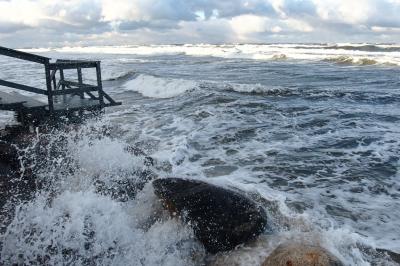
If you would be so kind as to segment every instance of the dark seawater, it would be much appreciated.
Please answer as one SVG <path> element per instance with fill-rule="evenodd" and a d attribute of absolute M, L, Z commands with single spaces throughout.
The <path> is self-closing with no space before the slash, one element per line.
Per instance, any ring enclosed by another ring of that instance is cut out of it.
<path fill-rule="evenodd" d="M 34 200 L 19 206 L 16 216 L 0 239 L 4 243 L 0 255 L 5 264 L 17 261 L 28 262 L 47 255 L 50 264 L 145 265 L 198 265 L 207 256 L 195 240 L 189 227 L 166 217 L 146 228 L 142 226 L 159 206 L 149 185 L 134 200 L 119 202 L 106 195 L 96 194 L 95 185 L 100 179 L 108 187 L 123 179 L 139 180 L 139 172 L 146 168 L 143 158 L 131 155 L 124 150 L 125 145 L 136 145 L 157 160 L 158 167 L 152 169 L 158 176 L 203 179 L 222 186 L 233 186 L 272 202 L 274 207 L 265 203 L 275 225 L 261 237 L 269 243 L 256 243 L 251 257 L 239 256 L 241 265 L 254 265 L 282 241 L 297 239 L 322 245 L 349 265 L 390 265 L 388 259 L 374 252 L 373 248 L 384 248 L 400 253 L 400 63 L 399 46 L 341 45 L 224 46 L 192 46 L 67 48 L 35 51 L 54 58 L 100 59 L 102 63 L 105 90 L 122 102 L 122 106 L 108 109 L 102 120 L 90 122 L 76 133 L 56 132 L 47 136 L 56 145 L 62 138 L 68 156 L 44 163 L 38 174 L 55 193 L 39 192 Z M 25 74 L 30 84 L 39 86 L 44 82 L 35 76 L 42 71 L 37 66 L 23 65 L 0 58 L 0 77 L 17 81 Z M 98 131 L 106 126 L 111 128 L 104 137 L 98 137 Z M 6 114 L 1 114 L 1 122 L 11 120 Z M 91 80 L 95 73 L 83 73 Z M 21 73 L 17 74 L 13 66 L 17 66 Z M 46 204 L 50 196 L 53 203 Z"/>

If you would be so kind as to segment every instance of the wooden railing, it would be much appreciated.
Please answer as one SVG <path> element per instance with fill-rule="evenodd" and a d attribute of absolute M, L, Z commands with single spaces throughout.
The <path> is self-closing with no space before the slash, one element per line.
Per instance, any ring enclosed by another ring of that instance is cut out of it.
<path fill-rule="evenodd" d="M 55 96 L 64 95 L 77 95 L 84 99 L 86 94 L 91 99 L 99 102 L 100 109 L 102 107 L 119 105 L 122 103 L 114 101 L 108 94 L 106 94 L 103 90 L 101 75 L 101 65 L 100 61 L 90 61 L 68 60 L 58 60 L 54 63 L 52 63 L 50 58 L 3 47 L 0 46 L 0 55 L 2 55 L 27 61 L 41 64 L 44 66 L 46 82 L 46 90 L 41 89 L 25 85 L 0 79 L 0 86 L 4 86 L 13 88 L 38 94 L 46 95 L 48 99 L 48 107 L 50 115 L 54 115 L 54 103 L 56 99 Z M 96 72 L 96 85 L 87 84 L 83 82 L 82 69 L 86 68 L 95 68 Z M 78 82 L 70 81 L 66 80 L 64 74 L 64 70 L 70 70 L 72 69 L 76 69 L 78 78 Z M 57 80 L 57 71 L 59 73 L 59 77 Z M 92 93 L 97 92 L 97 97 Z"/>

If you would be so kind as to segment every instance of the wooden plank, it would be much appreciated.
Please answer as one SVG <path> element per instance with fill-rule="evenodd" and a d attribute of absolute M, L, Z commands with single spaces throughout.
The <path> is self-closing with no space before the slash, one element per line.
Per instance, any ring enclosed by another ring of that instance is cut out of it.
<path fill-rule="evenodd" d="M 85 63 L 89 62 L 94 63 L 101 62 L 99 61 L 79 60 L 73 59 L 75 60 L 63 59 L 58 59 L 57 58 L 56 63 L 75 63 L 73 62 L 78 63 Z"/>
<path fill-rule="evenodd" d="M 53 95 L 62 95 L 75 94 L 79 94 L 87 92 L 97 91 L 98 88 L 93 86 L 82 86 L 82 87 L 74 89 L 72 89 L 58 90 L 53 92 Z"/>
<path fill-rule="evenodd" d="M 82 88 L 83 86 L 83 80 L 82 69 L 80 68 L 77 69 L 78 80 L 79 86 L 77 87 Z M 83 92 L 79 93 L 79 94 L 82 100 L 83 98 L 84 100 L 84 92 Z"/>
<path fill-rule="evenodd" d="M 57 72 L 57 70 L 52 70 L 51 75 L 51 79 L 54 79 Z"/>
<path fill-rule="evenodd" d="M 89 84 L 76 82 L 72 81 L 65 80 L 61 81 L 62 84 L 66 86 L 73 86 L 78 88 L 93 87 L 97 87 L 97 86 Z"/>
<path fill-rule="evenodd" d="M 99 100 L 98 97 L 94 96 L 91 92 L 86 92 L 87 96 L 88 94 L 89 96 L 92 100 Z"/>
<path fill-rule="evenodd" d="M 103 96 L 109 101 L 112 106 L 120 105 L 123 103 L 119 102 L 115 102 L 108 94 L 103 91 Z"/>
<path fill-rule="evenodd" d="M 96 67 L 96 62 L 92 62 L 88 61 L 89 62 L 69 62 L 51 63 L 49 64 L 50 70 L 54 70 L 61 69 L 65 70 L 68 69 L 87 68 L 92 68 Z"/>
<path fill-rule="evenodd" d="M 13 88 L 30 92 L 45 95 L 47 95 L 47 92 L 44 90 L 39 89 L 34 87 L 29 86 L 16 83 L 7 81 L 0 79 L 0 86 L 4 86 Z"/>
<path fill-rule="evenodd" d="M 48 101 L 48 106 L 50 114 L 51 117 L 53 115 L 54 107 L 53 91 L 52 87 L 51 74 L 49 64 L 50 66 L 49 62 L 46 62 L 45 65 L 45 72 L 46 82 Z"/>
<path fill-rule="evenodd" d="M 104 107 L 104 94 L 102 85 L 101 68 L 101 64 L 102 63 L 98 62 L 96 64 L 96 76 L 97 80 L 99 101 L 102 107 L 103 105 Z"/>
<path fill-rule="evenodd" d="M 0 55 L 2 55 L 12 57 L 23 60 L 44 64 L 47 62 L 49 62 L 50 58 L 45 57 L 33 54 L 20 51 L 0 46 Z"/>
<path fill-rule="evenodd" d="M 43 95 L 47 95 L 47 103 L 41 102 L 29 97 L 16 93 L 11 94 L 0 92 L 0 109 L 17 111 L 21 110 L 28 114 L 32 114 L 36 112 L 48 111 L 48 115 L 52 116 L 56 113 L 58 115 L 78 111 L 81 115 L 83 110 L 99 110 L 105 107 L 119 105 L 122 103 L 116 102 L 107 94 L 103 90 L 100 61 L 64 60 L 58 60 L 54 63 L 50 63 L 50 58 L 45 57 L 10 49 L 0 46 L 0 55 L 8 56 L 33 62 L 42 63 L 45 69 L 46 85 L 47 90 L 43 90 L 29 86 L 3 80 L 0 79 L 0 85 Z M 96 68 L 97 85 L 91 85 L 83 83 L 82 68 Z M 77 69 L 78 82 L 64 81 L 64 69 Z M 60 72 L 60 80 L 57 85 L 56 74 L 58 69 Z M 54 99 L 58 99 L 57 95 L 63 95 L 62 100 L 54 103 Z M 98 91 L 98 98 L 90 92 Z M 88 99 L 83 97 L 85 93 L 91 97 Z"/>

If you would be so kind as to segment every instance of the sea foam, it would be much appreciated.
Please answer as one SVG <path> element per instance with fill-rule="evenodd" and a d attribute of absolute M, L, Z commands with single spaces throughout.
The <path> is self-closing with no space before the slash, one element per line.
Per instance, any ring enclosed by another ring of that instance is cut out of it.
<path fill-rule="evenodd" d="M 26 49 L 23 51 L 34 52 L 43 52 L 54 51 L 62 53 L 104 54 L 126 54 L 142 56 L 172 55 L 205 56 L 238 59 L 269 60 L 294 60 L 323 61 L 339 57 L 347 57 L 346 63 L 358 65 L 380 64 L 385 65 L 395 65 L 400 66 L 400 47 L 396 45 L 349 44 L 227 44 L 223 45 L 201 44 L 188 44 L 184 45 L 142 45 L 120 46 L 102 46 L 80 47 L 66 47 L 50 49 Z M 337 63 L 343 63 L 342 59 Z"/>
<path fill-rule="evenodd" d="M 177 96 L 186 92 L 194 89 L 198 86 L 197 82 L 189 80 L 182 79 L 164 78 L 141 74 L 134 79 L 129 81 L 123 86 L 126 91 L 134 91 L 142 94 L 143 96 L 155 98 L 169 98 Z"/>

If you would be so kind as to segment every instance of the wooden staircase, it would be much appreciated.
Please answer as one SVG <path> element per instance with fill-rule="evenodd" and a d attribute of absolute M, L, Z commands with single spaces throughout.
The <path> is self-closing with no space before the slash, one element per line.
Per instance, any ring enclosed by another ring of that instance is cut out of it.
<path fill-rule="evenodd" d="M 41 89 L 26 85 L 0 79 L 0 110 L 16 111 L 20 121 L 25 124 L 40 123 L 44 121 L 54 120 L 61 116 L 82 116 L 86 111 L 93 112 L 99 111 L 107 107 L 121 105 L 121 102 L 114 101 L 103 89 L 101 75 L 101 68 L 100 61 L 56 60 L 53 64 L 50 58 L 6 48 L 0 46 L 0 55 L 11 57 L 44 65 L 46 84 L 46 89 Z M 46 96 L 47 101 L 42 101 L 17 93 L 7 93 L 1 90 L 1 86 L 7 87 L 40 95 Z M 88 84 L 83 82 L 82 68 L 94 68 L 96 72 L 96 84 Z M 76 70 L 78 82 L 66 80 L 64 76 L 64 70 Z"/>

